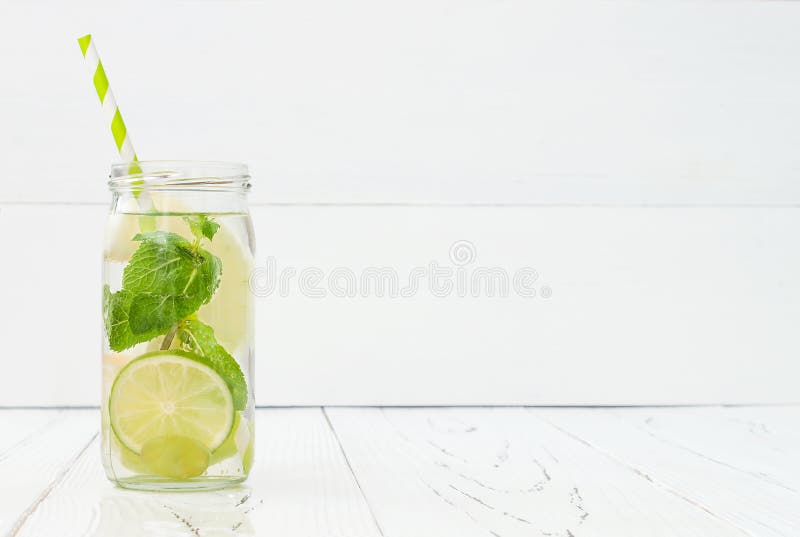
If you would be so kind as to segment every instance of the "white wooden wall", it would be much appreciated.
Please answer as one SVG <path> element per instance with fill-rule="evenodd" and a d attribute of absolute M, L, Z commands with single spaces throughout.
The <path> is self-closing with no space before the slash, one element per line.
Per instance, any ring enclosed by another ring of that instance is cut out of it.
<path fill-rule="evenodd" d="M 258 299 L 257 390 L 259 404 L 592 404 L 797 402 L 800 301 L 800 31 L 800 3 L 743 1 L 602 2 L 451 0 L 372 1 L 60 3 L 0 1 L 0 333 L 6 374 L 0 375 L 0 405 L 97 405 L 99 378 L 99 252 L 108 196 L 104 179 L 115 154 L 74 38 L 91 31 L 141 158 L 208 158 L 249 162 L 254 175 L 253 206 L 261 266 L 272 255 L 281 267 L 389 267 L 401 273 L 434 260 L 445 264 L 454 241 L 470 241 L 478 251 L 474 266 L 534 267 L 550 298 L 438 298 L 422 292 L 411 298 L 309 298 L 298 292 Z"/>

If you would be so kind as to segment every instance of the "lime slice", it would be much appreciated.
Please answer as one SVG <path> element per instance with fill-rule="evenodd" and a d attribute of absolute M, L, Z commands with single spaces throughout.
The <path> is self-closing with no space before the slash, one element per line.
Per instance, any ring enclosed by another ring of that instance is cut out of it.
<path fill-rule="evenodd" d="M 253 422 L 237 412 L 234 424 L 233 429 L 227 439 L 211 454 L 210 463 L 212 465 L 221 462 L 237 455 L 245 462 L 248 450 L 252 450 L 253 440 Z M 248 464 L 243 462 L 245 466 Z"/>
<path fill-rule="evenodd" d="M 203 445 L 191 438 L 178 435 L 165 435 L 148 440 L 142 448 L 141 460 L 153 474 L 175 479 L 186 479 L 199 476 L 208 468 L 210 456 L 209 452 Z"/>
<path fill-rule="evenodd" d="M 252 327 L 253 303 L 253 295 L 250 289 L 249 281 L 254 265 L 253 257 L 248 247 L 239 241 L 236 234 L 229 227 L 226 221 L 222 220 L 221 227 L 210 244 L 206 244 L 207 249 L 221 260 L 224 274 L 217 289 L 210 302 L 201 308 L 197 313 L 199 320 L 213 327 L 217 341 L 233 355 L 248 344 L 248 333 Z"/>
<path fill-rule="evenodd" d="M 226 439 L 211 455 L 210 464 L 216 464 L 233 456 L 238 454 L 236 439 L 239 433 L 241 426 L 242 418 L 240 413 L 236 411 L 233 427 L 229 435 Z"/>
<path fill-rule="evenodd" d="M 121 370 L 113 384 L 109 399 L 109 416 L 112 429 L 122 444 L 136 454 L 141 454 L 143 446 L 149 441 L 161 437 L 185 437 L 193 440 L 211 452 L 223 443 L 231 431 L 234 421 L 234 408 L 231 394 L 224 380 L 209 367 L 198 361 L 198 357 L 186 352 L 170 350 L 146 354 L 132 361 Z"/>

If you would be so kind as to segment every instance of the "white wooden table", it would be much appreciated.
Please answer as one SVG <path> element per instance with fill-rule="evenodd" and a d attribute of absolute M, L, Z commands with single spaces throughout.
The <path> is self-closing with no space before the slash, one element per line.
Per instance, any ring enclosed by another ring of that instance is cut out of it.
<path fill-rule="evenodd" d="M 237 488 L 219 492 L 150 494 L 116 489 L 104 478 L 99 459 L 97 409 L 30 410 L 0 409 L 0 536 L 212 536 L 227 535 L 351 537 L 676 536 L 800 536 L 800 407 L 716 407 L 599 409 L 509 408 L 342 408 L 258 409 L 256 465 L 248 482 Z"/>

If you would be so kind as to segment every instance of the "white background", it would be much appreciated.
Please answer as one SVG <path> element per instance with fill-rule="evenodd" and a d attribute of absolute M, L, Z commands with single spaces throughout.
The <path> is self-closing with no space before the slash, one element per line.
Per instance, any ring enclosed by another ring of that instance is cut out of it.
<path fill-rule="evenodd" d="M 108 195 L 104 180 L 115 152 L 75 38 L 91 31 L 140 157 L 247 161 L 254 175 L 253 206 L 261 265 L 271 255 L 282 265 L 336 267 L 394 266 L 401 272 L 433 260 L 446 264 L 451 243 L 466 239 L 476 246 L 478 266 L 534 267 L 554 294 L 548 299 L 435 297 L 422 293 L 412 299 L 271 297 L 258 300 L 257 397 L 259 404 L 596 404 L 797 402 L 800 259 L 796 247 L 800 221 L 800 4 L 789 2 L 722 1 L 672 2 L 454 1 L 145 2 L 93 4 L 1 1 L 0 6 L 0 245 L 0 330 L 6 374 L 0 375 L 0 405 L 97 404 L 99 389 L 99 259 Z"/>

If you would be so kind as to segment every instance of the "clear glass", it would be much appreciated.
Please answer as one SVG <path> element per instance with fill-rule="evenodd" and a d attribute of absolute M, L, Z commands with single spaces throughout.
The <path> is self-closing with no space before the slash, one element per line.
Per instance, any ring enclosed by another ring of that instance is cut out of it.
<path fill-rule="evenodd" d="M 248 286 L 254 258 L 254 236 L 246 201 L 250 178 L 246 166 L 228 163 L 151 161 L 113 166 L 111 176 L 112 204 L 105 236 L 103 263 L 102 458 L 108 479 L 122 487 L 149 490 L 189 490 L 222 488 L 245 480 L 252 465 L 254 440 L 253 349 L 253 298 Z"/>

